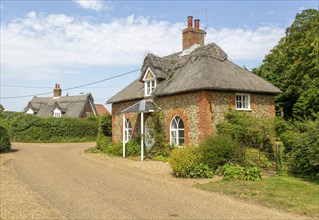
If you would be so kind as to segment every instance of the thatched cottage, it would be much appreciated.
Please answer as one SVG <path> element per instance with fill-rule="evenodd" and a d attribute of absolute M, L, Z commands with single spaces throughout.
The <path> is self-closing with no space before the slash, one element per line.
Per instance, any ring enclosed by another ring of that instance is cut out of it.
<path fill-rule="evenodd" d="M 93 116 L 97 117 L 98 113 L 96 108 L 94 104 L 94 100 L 91 94 L 89 93 L 82 95 L 71 96 L 65 95 L 67 96 L 62 96 L 62 89 L 60 88 L 60 84 L 56 84 L 53 93 L 53 97 L 33 97 L 28 103 L 24 110 L 25 114 L 31 114 L 36 115 L 42 117 L 63 117 L 80 118 L 84 118 Z"/>
<path fill-rule="evenodd" d="M 155 111 L 162 111 L 165 117 L 166 131 L 169 143 L 176 145 L 181 145 L 192 142 L 197 143 L 207 136 L 213 134 L 216 130 L 216 126 L 224 117 L 224 113 L 230 109 L 235 109 L 239 111 L 248 111 L 259 117 L 275 117 L 275 105 L 274 96 L 281 91 L 268 82 L 247 70 L 240 67 L 227 59 L 227 54 L 215 43 L 204 45 L 205 31 L 199 28 L 199 20 L 195 20 L 195 24 L 193 28 L 193 18 L 188 16 L 188 27 L 182 31 L 183 39 L 183 51 L 163 57 L 159 57 L 153 54 L 149 54 L 145 57 L 139 78 L 134 81 L 107 101 L 112 104 L 112 133 L 114 142 L 126 142 L 136 135 L 145 134 L 145 120 Z"/>

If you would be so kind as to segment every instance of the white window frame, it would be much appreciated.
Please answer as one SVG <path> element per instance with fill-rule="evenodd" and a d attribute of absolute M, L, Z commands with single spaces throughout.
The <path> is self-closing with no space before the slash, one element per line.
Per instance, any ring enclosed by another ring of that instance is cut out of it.
<path fill-rule="evenodd" d="M 152 94 L 152 93 L 156 87 L 157 83 L 156 78 L 153 72 L 150 68 L 151 67 L 148 67 L 145 72 L 143 79 L 145 88 L 144 87 L 145 95 L 146 96 L 151 96 Z M 150 72 L 153 77 L 153 79 L 146 79 L 147 75 Z"/>
<path fill-rule="evenodd" d="M 53 117 L 58 118 L 60 118 L 62 116 L 62 112 L 57 106 L 53 111 Z"/>
<path fill-rule="evenodd" d="M 89 112 L 87 112 L 85 113 L 87 118 L 91 116 L 91 113 Z"/>
<path fill-rule="evenodd" d="M 152 94 L 152 93 L 156 87 L 156 80 L 154 79 L 150 80 L 145 80 L 145 96 L 151 96 Z"/>
<path fill-rule="evenodd" d="M 250 95 L 249 93 L 236 93 L 235 96 L 235 109 L 238 110 L 249 110 L 249 111 L 251 110 Z"/>
<path fill-rule="evenodd" d="M 132 126 L 130 121 L 127 117 L 125 120 L 124 137 L 124 142 L 126 143 L 132 139 Z"/>
<path fill-rule="evenodd" d="M 175 115 L 172 119 L 170 125 L 170 143 L 171 145 L 182 146 L 185 142 L 185 124 L 181 117 L 179 115 Z M 179 135 L 179 131 L 183 131 L 183 133 L 184 137 L 182 137 L 183 141 L 183 143 L 179 143 L 180 136 Z M 184 127 L 182 128 L 180 128 L 178 127 L 180 119 L 183 123 Z M 172 128 L 172 125 L 174 121 L 177 123 L 177 128 Z M 173 139 L 174 137 L 172 136 L 172 132 L 176 132 L 175 139 L 174 141 Z M 176 119 L 178 116 L 179 120 Z"/>

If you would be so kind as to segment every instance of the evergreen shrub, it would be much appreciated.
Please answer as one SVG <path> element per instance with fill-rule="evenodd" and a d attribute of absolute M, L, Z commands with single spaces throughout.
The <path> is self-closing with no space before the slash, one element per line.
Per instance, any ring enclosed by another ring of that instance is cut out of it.
<path fill-rule="evenodd" d="M 210 168 L 215 170 L 217 167 L 229 162 L 233 162 L 233 163 L 241 161 L 241 150 L 237 142 L 230 137 L 232 136 L 226 135 L 218 135 L 214 136 L 210 136 L 199 145 L 199 151 L 201 155 L 201 162 L 204 164 L 208 165 Z"/>
<path fill-rule="evenodd" d="M 98 132 L 98 120 L 95 118 L 78 119 L 61 117 L 62 118 L 52 118 L 54 117 L 44 118 L 33 115 L 28 115 L 23 113 L 7 112 L 0 112 L 0 119 L 1 125 L 5 126 L 8 131 L 12 141 L 23 142 L 70 142 L 91 141 L 95 140 Z"/>
<path fill-rule="evenodd" d="M 6 152 L 10 150 L 11 146 L 10 138 L 8 133 L 6 129 L 7 128 L 5 128 L 1 126 L 0 127 L 0 152 Z"/>

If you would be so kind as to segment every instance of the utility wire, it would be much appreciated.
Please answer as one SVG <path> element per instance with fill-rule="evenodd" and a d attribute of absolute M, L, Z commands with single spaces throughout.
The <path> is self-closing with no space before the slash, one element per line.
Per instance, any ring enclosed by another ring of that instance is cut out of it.
<path fill-rule="evenodd" d="M 1 84 L 0 84 L 0 87 L 18 88 L 23 88 L 38 89 L 50 89 L 53 87 L 46 86 L 48 87 L 34 86 L 18 85 Z M 99 89 L 112 88 L 123 87 L 121 86 L 109 86 L 105 87 L 105 86 L 103 87 L 85 87 L 88 89 Z"/>
<path fill-rule="evenodd" d="M 121 77 L 132 73 L 140 70 L 141 69 L 137 69 L 124 73 L 111 77 L 100 80 L 85 84 L 65 89 L 63 90 L 66 91 L 83 87 L 90 85 L 96 84 L 99 83 L 113 79 Z M 50 94 L 53 92 L 48 92 L 44 93 L 41 93 L 30 95 L 17 96 L 5 97 L 0 97 L 0 99 L 12 99 L 21 98 L 37 96 Z"/>

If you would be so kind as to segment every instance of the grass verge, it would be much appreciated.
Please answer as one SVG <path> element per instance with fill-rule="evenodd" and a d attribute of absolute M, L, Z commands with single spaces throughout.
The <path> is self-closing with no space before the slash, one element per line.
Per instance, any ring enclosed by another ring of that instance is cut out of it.
<path fill-rule="evenodd" d="M 266 178 L 256 182 L 250 181 L 219 181 L 202 184 L 197 184 L 196 187 L 205 190 L 219 193 L 228 194 L 237 198 L 248 201 L 252 201 L 269 207 L 276 208 L 295 213 L 295 214 L 304 215 L 311 217 L 319 217 L 319 184 L 314 182 L 309 182 L 299 178 L 293 177 L 274 177 L 270 178 Z"/>

